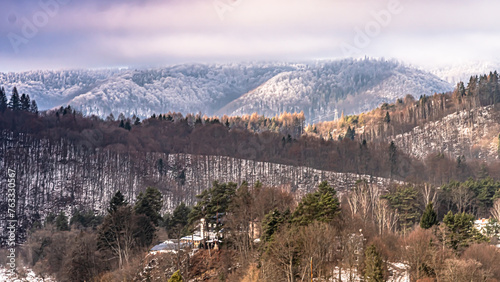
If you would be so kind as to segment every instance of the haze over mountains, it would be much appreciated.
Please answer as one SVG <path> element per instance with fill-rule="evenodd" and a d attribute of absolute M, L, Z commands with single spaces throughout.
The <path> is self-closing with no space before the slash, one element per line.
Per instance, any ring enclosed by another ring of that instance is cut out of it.
<path fill-rule="evenodd" d="M 97 115 L 104 118 L 112 112 L 115 117 L 122 113 L 128 116 L 136 115 L 142 118 L 148 117 L 155 113 L 165 113 L 171 111 L 186 113 L 202 113 L 208 115 L 239 115 L 257 113 L 272 116 L 284 111 L 293 112 L 304 111 L 308 123 L 333 119 L 343 111 L 347 114 L 359 113 L 373 108 L 384 102 L 392 102 L 397 98 L 410 94 L 416 97 L 453 90 L 452 84 L 443 80 L 432 74 L 392 61 L 368 59 L 360 60 L 349 59 L 340 61 L 301 63 L 260 63 L 213 65 L 191 64 L 144 70 L 77 70 L 55 71 L 34 71 L 18 73 L 0 73 L 0 84 L 9 90 L 16 85 L 20 93 L 25 93 L 38 101 L 41 110 L 70 105 L 86 115 Z"/>

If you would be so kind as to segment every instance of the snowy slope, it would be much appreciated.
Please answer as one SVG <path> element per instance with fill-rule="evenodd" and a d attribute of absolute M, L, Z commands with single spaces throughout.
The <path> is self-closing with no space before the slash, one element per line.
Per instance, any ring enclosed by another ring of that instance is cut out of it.
<path fill-rule="evenodd" d="M 26 93 L 36 100 L 41 110 L 53 108 L 68 104 L 88 115 L 97 115 L 103 118 L 112 113 L 116 118 L 121 112 L 127 116 L 136 115 L 142 118 L 169 111 L 223 115 L 248 114 L 255 112 L 271 116 L 284 111 L 304 111 L 308 122 L 333 119 L 335 110 L 349 114 L 372 109 L 382 102 L 393 102 L 395 98 L 410 94 L 417 96 L 451 90 L 451 85 L 428 73 L 404 66 L 398 63 L 379 60 L 343 60 L 341 61 L 315 62 L 308 64 L 280 63 L 260 63 L 213 65 L 189 64 L 146 70 L 110 70 L 38 71 L 18 73 L 0 73 L 0 85 L 10 92 L 13 86 L 17 87 L 20 93 Z"/>
<path fill-rule="evenodd" d="M 358 113 L 373 109 L 383 102 L 393 102 L 397 98 L 410 94 L 416 97 L 452 90 L 452 85 L 428 73 L 412 68 L 407 67 L 399 63 L 375 60 L 344 60 L 342 61 L 311 64 L 290 72 L 284 72 L 274 77 L 256 89 L 235 100 L 218 112 L 230 115 L 248 114 L 255 112 L 269 116 L 285 111 L 304 111 L 308 122 L 315 122 L 335 119 L 335 111 L 338 115 L 342 110 L 346 114 Z"/>
<path fill-rule="evenodd" d="M 0 73 L 0 86 L 4 87 L 8 93 L 9 98 L 11 89 L 16 86 L 20 94 L 23 93 L 30 95 L 30 98 L 36 99 L 39 109 L 43 110 L 59 106 L 68 102 L 73 98 L 86 92 L 96 87 L 118 72 L 118 70 L 65 70 L 61 71 L 34 71 L 15 73 Z"/>
<path fill-rule="evenodd" d="M 500 62 L 486 62 L 482 61 L 484 62 L 479 62 L 460 64 L 430 68 L 429 72 L 455 85 L 462 80 L 465 83 L 469 82 L 470 77 L 477 75 L 487 74 L 496 70 L 500 72 Z"/>
<path fill-rule="evenodd" d="M 284 65 L 183 65 L 161 69 L 128 71 L 110 78 L 107 82 L 84 94 L 72 99 L 69 103 L 86 114 L 95 114 L 103 117 L 112 112 L 116 117 L 119 112 L 129 116 L 135 114 L 141 117 L 148 117 L 155 113 L 164 113 L 171 111 L 186 113 L 195 113 L 200 112 L 210 115 L 214 113 L 217 109 L 268 80 L 275 75 L 291 68 Z"/>

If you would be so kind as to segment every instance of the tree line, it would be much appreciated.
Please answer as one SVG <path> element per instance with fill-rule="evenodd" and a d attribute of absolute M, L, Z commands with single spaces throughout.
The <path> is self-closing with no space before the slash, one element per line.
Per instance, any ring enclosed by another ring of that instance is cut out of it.
<path fill-rule="evenodd" d="M 6 92 L 4 87 L 0 87 L 0 112 L 4 113 L 7 108 L 13 111 L 22 111 L 29 112 L 34 114 L 38 114 L 38 107 L 36 101 L 30 99 L 29 95 L 23 93 L 20 97 L 16 87 L 13 87 L 11 96 L 8 102 Z"/>
<path fill-rule="evenodd" d="M 307 134 L 311 134 L 329 140 L 347 138 L 371 141 L 385 141 L 397 134 L 401 134 L 411 131 L 415 126 L 420 126 L 428 122 L 439 120 L 445 116 L 455 112 L 465 110 L 469 111 L 475 108 L 497 104 L 500 100 L 500 92 L 499 75 L 496 71 L 478 76 L 471 76 L 466 87 L 463 81 L 458 83 L 454 91 L 447 93 L 436 93 L 431 96 L 423 95 L 416 99 L 411 95 L 407 95 L 403 98 L 398 98 L 393 104 L 384 103 L 375 110 L 357 115 L 346 116 L 342 115 L 339 120 L 322 122 L 310 125 L 306 129 Z M 356 133 L 357 128 L 363 128 L 363 130 Z"/>
<path fill-rule="evenodd" d="M 39 273 L 55 276 L 62 280 L 80 281 L 139 280 L 164 281 L 171 277 L 184 281 L 202 278 L 211 281 L 235 281 L 246 275 L 252 274 L 260 281 L 298 281 L 306 279 L 348 279 L 362 278 L 366 281 L 385 281 L 390 277 L 396 278 L 408 272 L 412 281 L 425 278 L 447 281 L 481 281 L 494 279 L 500 275 L 500 255 L 496 249 L 499 233 L 500 199 L 496 198 L 487 212 L 493 217 L 483 234 L 473 226 L 475 215 L 456 209 L 444 210 L 449 194 L 442 194 L 432 187 L 398 184 L 388 187 L 380 187 L 360 181 L 352 191 L 338 195 L 336 189 L 324 181 L 319 183 L 316 190 L 297 200 L 292 193 L 277 187 L 266 186 L 259 182 L 252 185 L 214 182 L 211 188 L 198 195 L 199 202 L 190 207 L 181 202 L 172 213 L 160 214 L 161 195 L 155 188 L 148 188 L 140 194 L 134 205 L 129 205 L 119 191 L 115 193 L 104 216 L 97 221 L 80 213 L 69 220 L 62 214 L 46 218 L 45 225 L 32 230 L 24 250 L 25 260 Z M 194 253 L 185 251 L 146 258 L 146 251 L 159 240 L 176 239 L 193 232 L 202 218 L 217 230 L 222 242 L 219 250 L 200 249 Z M 144 269 L 155 268 L 161 276 L 153 277 Z M 474 187 L 472 180 L 467 186 Z"/>

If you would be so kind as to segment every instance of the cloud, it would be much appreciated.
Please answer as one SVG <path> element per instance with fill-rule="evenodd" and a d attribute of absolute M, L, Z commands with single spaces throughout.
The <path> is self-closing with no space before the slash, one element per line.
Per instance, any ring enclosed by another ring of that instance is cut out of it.
<path fill-rule="evenodd" d="M 0 13 L 1 26 L 0 60 L 9 64 L 0 65 L 0 71 L 19 70 L 21 65 L 25 68 L 43 68 L 47 62 L 56 67 L 98 67 L 120 65 L 168 64 L 174 62 L 193 61 L 277 60 L 284 59 L 299 60 L 309 58 L 342 57 L 347 54 L 340 48 L 347 44 L 356 48 L 359 55 L 393 57 L 418 63 L 425 63 L 438 58 L 449 61 L 458 56 L 471 58 L 496 56 L 500 32 L 495 24 L 496 14 L 500 4 L 484 1 L 432 1 L 390 0 L 384 1 L 362 0 L 203 0 L 180 0 L 104 1 L 44 0 L 40 2 L 22 0 L 7 2 Z M 356 42 L 359 31 L 364 31 L 395 3 L 400 7 L 400 13 L 390 13 L 387 24 L 380 24 L 375 36 L 368 36 L 369 43 L 360 47 Z M 35 26 L 37 30 L 32 37 L 25 36 L 26 22 Z M 57 3 L 58 7 L 51 12 L 46 9 L 47 3 Z M 22 40 L 13 45 L 9 34 L 17 35 Z M 47 21 L 43 21 L 43 13 L 47 14 Z M 485 43 L 493 47 L 477 46 Z M 482 52 L 481 56 L 474 56 L 478 51 Z"/>

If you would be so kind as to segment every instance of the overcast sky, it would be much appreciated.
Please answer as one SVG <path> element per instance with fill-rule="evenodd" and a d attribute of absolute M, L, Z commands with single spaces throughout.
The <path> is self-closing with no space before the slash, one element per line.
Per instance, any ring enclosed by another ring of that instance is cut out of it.
<path fill-rule="evenodd" d="M 498 17 L 500 1 L 445 0 L 441 1 L 415 0 L 286 0 L 111 0 L 1 0 L 0 5 L 0 72 L 41 69 L 163 66 L 178 63 L 203 62 L 201 63 L 252 61 L 300 61 L 312 59 L 332 59 L 363 56 L 393 58 L 412 64 L 425 66 L 476 61 L 497 61 L 500 48 L 500 32 Z"/>

